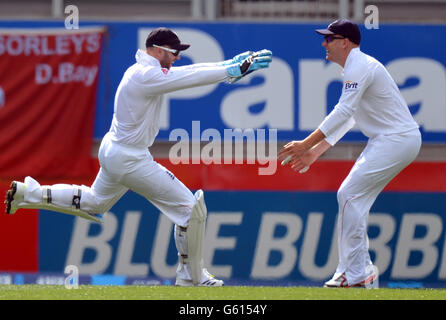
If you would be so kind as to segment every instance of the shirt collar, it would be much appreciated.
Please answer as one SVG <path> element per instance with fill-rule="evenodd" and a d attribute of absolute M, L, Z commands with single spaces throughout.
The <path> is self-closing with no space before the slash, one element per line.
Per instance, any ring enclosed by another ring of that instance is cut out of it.
<path fill-rule="evenodd" d="M 351 50 L 348 55 L 344 66 L 344 69 L 348 67 L 348 66 L 357 54 L 361 52 L 359 48 L 360 47 L 356 47 Z"/>
<path fill-rule="evenodd" d="M 159 61 L 155 58 L 148 54 L 144 51 L 140 49 L 138 49 L 135 55 L 136 61 L 138 63 L 144 66 L 150 66 L 148 65 L 155 66 L 161 66 Z"/>

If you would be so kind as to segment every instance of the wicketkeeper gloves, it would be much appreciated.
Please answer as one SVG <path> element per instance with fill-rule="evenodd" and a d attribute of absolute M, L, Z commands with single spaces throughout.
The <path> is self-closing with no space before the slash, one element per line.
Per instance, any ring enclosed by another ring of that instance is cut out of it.
<path fill-rule="evenodd" d="M 268 68 L 270 63 L 272 60 L 272 51 L 265 49 L 255 52 L 248 51 L 243 53 L 236 56 L 231 60 L 227 60 L 226 62 L 232 61 L 232 64 L 229 64 L 226 70 L 229 77 L 230 77 L 229 82 L 233 83 L 239 80 L 243 77 L 252 72 L 264 68 Z"/>
<path fill-rule="evenodd" d="M 231 59 L 223 61 L 221 64 L 223 66 L 227 66 L 238 63 L 242 62 L 244 60 L 254 53 L 253 51 L 246 51 L 235 56 Z"/>

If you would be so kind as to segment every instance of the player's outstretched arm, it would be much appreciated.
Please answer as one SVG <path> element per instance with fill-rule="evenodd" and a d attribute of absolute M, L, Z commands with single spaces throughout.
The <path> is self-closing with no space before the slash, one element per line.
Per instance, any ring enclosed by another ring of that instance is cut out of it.
<path fill-rule="evenodd" d="M 198 63 L 176 67 L 172 67 L 173 70 L 189 69 L 193 69 L 209 67 L 224 66 L 229 66 L 235 64 L 240 63 L 247 58 L 252 55 L 255 54 L 258 56 L 272 56 L 272 54 L 270 50 L 268 50 L 264 49 L 256 52 L 250 51 L 246 51 L 242 53 L 238 54 L 232 58 L 227 60 L 216 62 L 210 62 Z"/>

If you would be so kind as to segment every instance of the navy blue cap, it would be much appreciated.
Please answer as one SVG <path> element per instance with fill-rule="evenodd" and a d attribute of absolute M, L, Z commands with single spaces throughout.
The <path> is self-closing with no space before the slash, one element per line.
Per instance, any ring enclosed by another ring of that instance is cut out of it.
<path fill-rule="evenodd" d="M 162 27 L 153 30 L 148 36 L 146 40 L 146 48 L 150 47 L 154 45 L 163 46 L 167 45 L 173 49 L 182 51 L 187 49 L 191 46 L 188 44 L 182 44 L 178 37 L 176 33 L 171 30 L 167 28 Z"/>
<path fill-rule="evenodd" d="M 361 34 L 359 28 L 357 24 L 346 19 L 338 19 L 330 24 L 327 29 L 317 29 L 316 32 L 322 35 L 330 35 L 337 34 L 349 39 L 349 40 L 358 45 L 360 44 L 361 38 Z"/>

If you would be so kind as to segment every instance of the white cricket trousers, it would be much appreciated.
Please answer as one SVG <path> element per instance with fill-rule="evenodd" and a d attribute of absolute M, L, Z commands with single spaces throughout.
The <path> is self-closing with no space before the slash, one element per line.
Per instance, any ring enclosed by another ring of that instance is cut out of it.
<path fill-rule="evenodd" d="M 34 179 L 30 180 L 24 196 L 24 202 L 28 204 L 38 204 L 47 203 L 43 195 L 50 194 L 51 204 L 60 208 L 72 208 L 75 197 L 80 195 L 80 210 L 90 213 L 104 213 L 111 209 L 116 202 L 130 189 L 144 197 L 149 201 L 171 220 L 176 225 L 174 236 L 179 257 L 188 257 L 187 229 L 192 210 L 197 200 L 190 190 L 170 172 L 155 161 L 147 148 L 137 148 L 112 141 L 108 134 L 103 138 L 98 155 L 101 166 L 92 187 L 63 184 L 58 184 L 51 186 L 41 186 Z M 192 279 L 189 265 L 180 261 L 177 270 L 177 279 L 188 280 Z M 50 189 L 50 193 L 43 191 Z"/>
<path fill-rule="evenodd" d="M 350 172 L 339 188 L 337 195 L 339 209 L 337 225 L 338 231 L 338 244 L 339 262 L 336 273 L 345 273 L 349 286 L 363 281 L 370 274 L 368 270 L 371 263 L 367 232 L 368 215 L 373 204 L 379 194 L 392 179 L 415 159 L 419 152 L 421 145 L 421 135 L 418 128 L 404 133 L 385 135 L 379 135 L 369 140 L 365 148 L 355 163 Z"/>
<path fill-rule="evenodd" d="M 170 172 L 164 167 L 155 161 L 147 148 L 137 148 L 112 141 L 107 133 L 103 139 L 100 147 L 98 156 L 101 167 L 91 188 L 83 186 L 80 208 L 91 213 L 102 213 L 107 211 L 130 189 L 144 197 L 162 212 L 175 224 L 187 228 L 191 211 L 196 201 L 195 197 L 189 189 Z"/>

